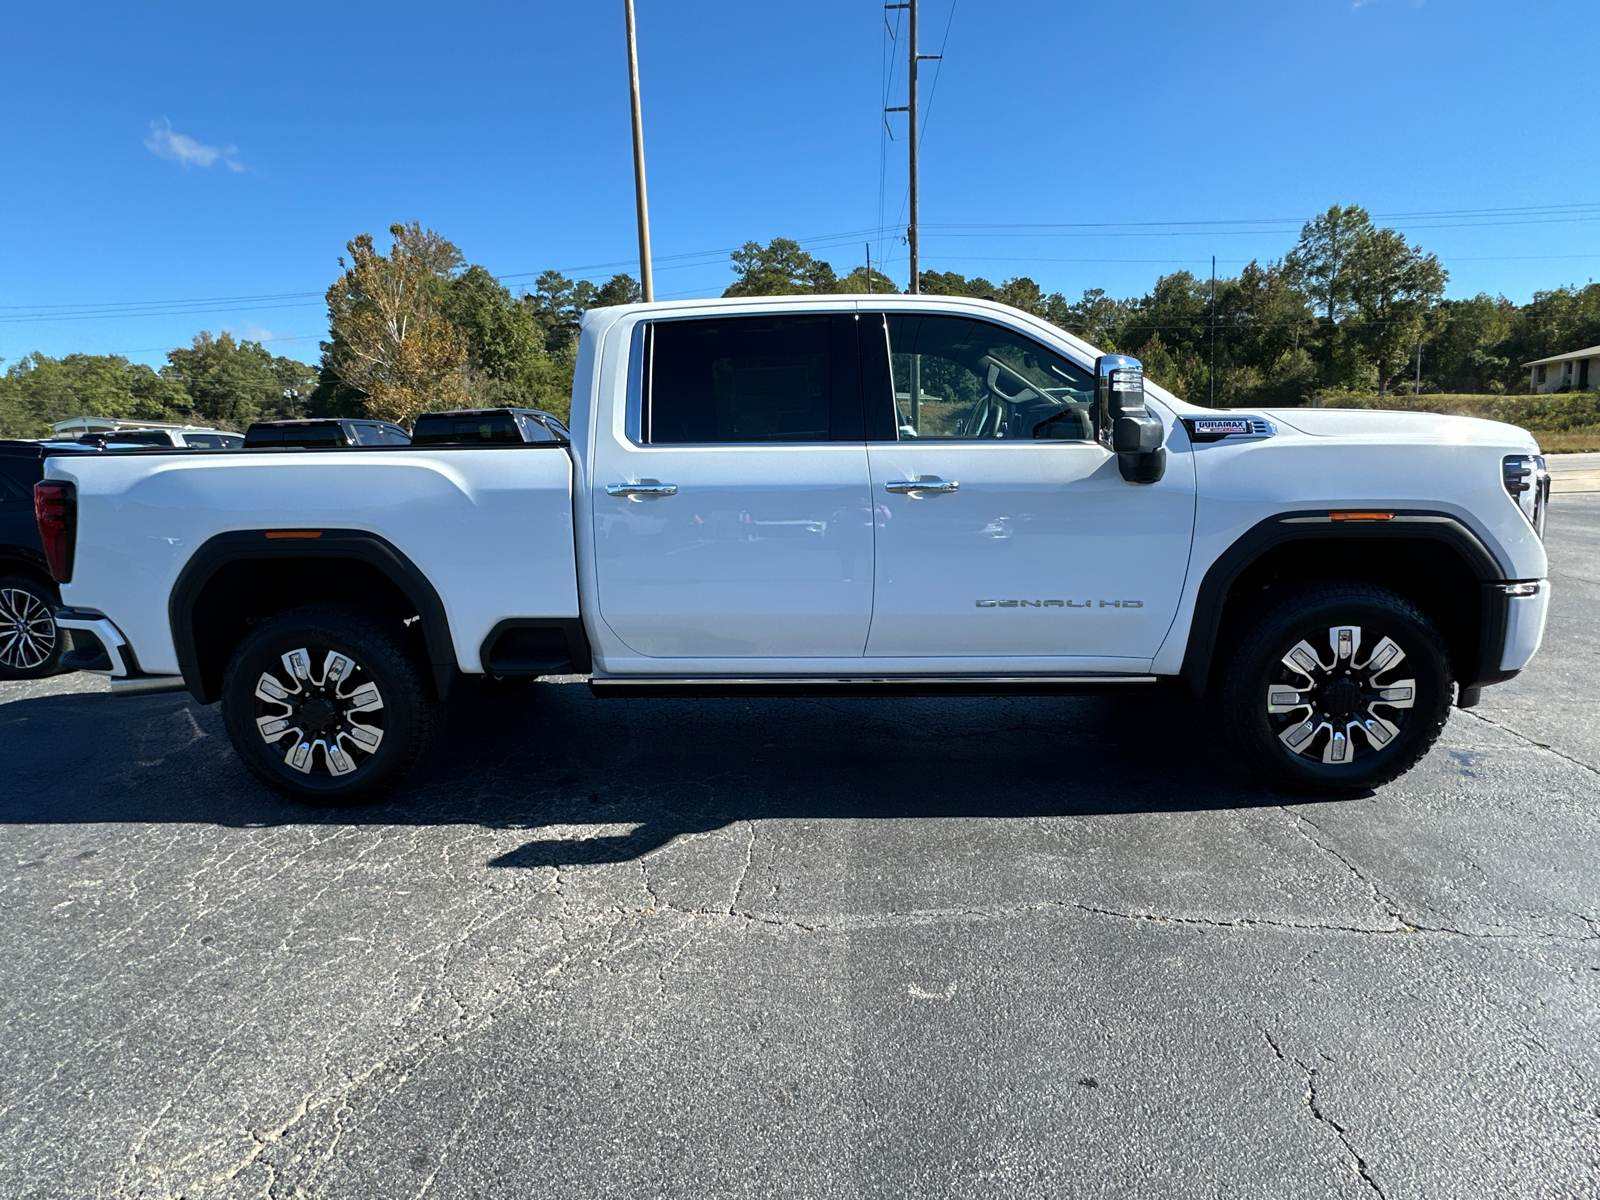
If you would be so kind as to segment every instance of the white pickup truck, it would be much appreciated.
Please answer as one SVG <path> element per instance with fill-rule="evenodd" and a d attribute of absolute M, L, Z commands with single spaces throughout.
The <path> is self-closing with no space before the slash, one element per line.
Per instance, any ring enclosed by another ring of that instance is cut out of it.
<path fill-rule="evenodd" d="M 243 762 L 279 792 L 327 804 L 368 798 L 399 780 L 435 734 L 440 706 L 465 678 L 585 673 L 598 696 L 773 694 L 1031 694 L 1176 686 L 1208 699 L 1227 732 L 1217 752 L 1236 752 L 1276 786 L 1336 792 L 1367 788 L 1400 775 L 1430 749 L 1450 711 L 1527 664 L 1541 641 L 1549 591 L 1542 531 L 1549 478 L 1529 433 L 1487 421 L 1384 411 L 1221 411 L 1193 407 L 1146 383 L 1135 359 L 1103 355 L 1053 325 L 991 302 L 948 298 L 867 296 L 661 303 L 593 310 L 584 318 L 572 403 L 572 443 L 111 454 L 51 459 L 35 505 L 79 665 L 111 674 L 115 691 L 186 687 L 200 703 L 218 702 Z"/>

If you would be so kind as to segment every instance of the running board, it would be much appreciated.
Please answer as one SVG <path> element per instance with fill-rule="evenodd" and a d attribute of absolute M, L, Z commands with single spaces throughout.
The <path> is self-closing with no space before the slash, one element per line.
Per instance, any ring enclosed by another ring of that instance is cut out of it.
<path fill-rule="evenodd" d="M 1157 683 L 1157 675 L 1083 675 L 1079 676 L 957 677 L 813 677 L 769 678 L 665 677 L 594 678 L 588 683 L 594 696 L 610 698 L 671 697 L 962 696 L 1070 695 L 1118 690 L 1124 686 Z"/>

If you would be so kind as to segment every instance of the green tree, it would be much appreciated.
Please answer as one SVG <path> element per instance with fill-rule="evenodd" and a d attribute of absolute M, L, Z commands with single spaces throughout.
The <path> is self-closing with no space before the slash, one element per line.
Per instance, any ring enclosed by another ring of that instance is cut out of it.
<path fill-rule="evenodd" d="M 475 378 L 503 382 L 515 378 L 528 357 L 543 354 L 543 332 L 530 309 L 513 298 L 508 290 L 482 266 L 472 265 L 451 281 L 443 312 L 465 336 L 470 374 Z"/>
<path fill-rule="evenodd" d="M 753 240 L 731 254 L 737 280 L 724 291 L 724 296 L 753 296 L 830 293 L 839 291 L 839 282 L 830 264 L 814 258 L 792 239 L 774 238 L 764 248 Z"/>
<path fill-rule="evenodd" d="M 69 354 L 57 359 L 33 352 L 10 366 L 0 381 L 0 418 L 5 421 L 4 433 L 13 436 L 42 436 L 50 424 L 82 415 L 134 420 L 183 421 L 190 405 L 188 396 L 177 382 L 163 377 L 150 367 L 116 355 Z"/>
<path fill-rule="evenodd" d="M 312 367 L 289 358 L 273 356 L 258 342 L 238 341 L 227 331 L 215 337 L 207 331 L 196 335 L 190 347 L 171 350 L 161 375 L 181 386 L 196 419 L 226 428 L 242 429 L 253 421 L 301 416 L 318 375 Z"/>
<path fill-rule="evenodd" d="M 1316 305 L 1330 326 L 1352 307 L 1363 242 L 1374 231 L 1368 212 L 1359 206 L 1334 206 L 1303 226 L 1298 244 L 1285 258 L 1284 267 L 1290 278 Z"/>
<path fill-rule="evenodd" d="M 898 288 L 892 279 L 876 268 L 871 270 L 869 283 L 868 268 L 864 265 L 855 268 L 838 282 L 837 292 L 853 294 L 898 294 Z"/>
<path fill-rule="evenodd" d="M 1086 289 L 1080 300 L 1065 308 L 1056 323 L 1106 353 L 1116 353 L 1122 329 L 1126 325 L 1130 306 L 1125 302 L 1112 299 L 1102 289 Z"/>
<path fill-rule="evenodd" d="M 980 276 L 968 278 L 956 272 L 939 272 L 924 270 L 919 273 L 919 288 L 922 294 L 961 296 L 984 299 L 995 299 L 998 290 L 994 284 Z"/>
<path fill-rule="evenodd" d="M 1370 230 L 1357 242 L 1351 295 L 1359 324 L 1355 333 L 1376 370 L 1379 395 L 1385 395 L 1396 368 L 1402 370 L 1411 348 L 1420 344 L 1427 312 L 1441 298 L 1448 276 L 1437 257 L 1410 245 L 1402 235 L 1392 229 Z"/>
<path fill-rule="evenodd" d="M 1467 300 L 1441 300 L 1429 315 L 1423 337 L 1424 386 L 1455 393 L 1505 392 L 1510 359 L 1501 349 L 1511 334 L 1520 310 L 1510 300 L 1481 293 Z M 1515 370 L 1521 375 L 1520 362 Z"/>

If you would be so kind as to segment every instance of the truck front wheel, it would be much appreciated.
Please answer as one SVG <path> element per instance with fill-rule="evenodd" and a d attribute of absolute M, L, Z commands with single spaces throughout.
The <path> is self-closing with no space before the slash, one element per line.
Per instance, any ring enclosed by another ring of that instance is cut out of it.
<path fill-rule="evenodd" d="M 1272 785 L 1290 790 L 1338 793 L 1362 791 L 1394 780 L 1421 759 L 1436 741 L 1450 710 L 1452 673 L 1444 642 L 1428 617 L 1400 595 L 1369 584 L 1328 580 L 1289 588 L 1249 618 L 1229 664 L 1220 696 L 1236 742 L 1254 771 Z"/>
<path fill-rule="evenodd" d="M 292 798 L 325 806 L 369 802 L 394 785 L 411 767 L 431 740 L 438 722 L 438 702 L 428 688 L 424 672 L 397 621 L 391 625 L 358 608 L 320 604 L 294 610 L 262 623 L 240 644 L 227 669 L 222 688 L 223 717 L 231 742 L 247 767 L 269 787 Z"/>

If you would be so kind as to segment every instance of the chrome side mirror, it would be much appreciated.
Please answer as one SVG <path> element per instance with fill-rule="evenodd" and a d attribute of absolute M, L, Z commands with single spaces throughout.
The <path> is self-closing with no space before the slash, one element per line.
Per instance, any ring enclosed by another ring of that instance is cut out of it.
<path fill-rule="evenodd" d="M 1102 444 L 1117 454 L 1120 471 L 1126 481 L 1137 483 L 1154 483 L 1162 477 L 1165 465 L 1164 426 L 1160 418 L 1149 412 L 1145 403 L 1143 367 L 1139 360 L 1123 355 L 1102 355 L 1096 361 L 1097 401 L 1099 433 Z"/>

